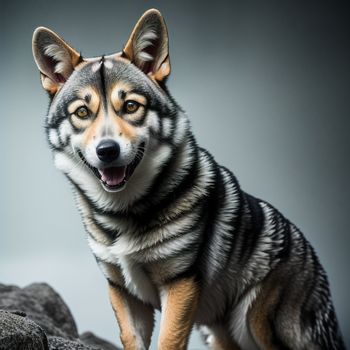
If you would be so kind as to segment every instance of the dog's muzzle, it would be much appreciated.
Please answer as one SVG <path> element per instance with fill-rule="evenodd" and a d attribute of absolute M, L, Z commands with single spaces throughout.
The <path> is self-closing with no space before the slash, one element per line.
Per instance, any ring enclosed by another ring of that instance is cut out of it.
<path fill-rule="evenodd" d="M 106 167 L 99 169 L 94 167 L 86 160 L 81 151 L 77 152 L 79 156 L 84 163 L 101 182 L 105 190 L 111 192 L 116 192 L 123 189 L 130 178 L 141 161 L 143 157 L 145 149 L 145 143 L 143 143 L 139 146 L 133 161 L 128 164 L 129 165 L 115 167 L 115 166 Z M 120 147 L 115 141 L 107 140 L 102 142 L 97 146 L 96 151 L 97 155 L 100 160 L 105 163 L 110 163 L 117 159 L 120 153 Z"/>

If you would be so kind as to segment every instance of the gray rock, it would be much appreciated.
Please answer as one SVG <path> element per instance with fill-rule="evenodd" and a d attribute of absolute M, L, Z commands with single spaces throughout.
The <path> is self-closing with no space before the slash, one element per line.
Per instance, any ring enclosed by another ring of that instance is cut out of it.
<path fill-rule="evenodd" d="M 49 345 L 49 349 L 52 350 L 108 350 L 100 347 L 94 347 L 87 345 L 83 343 L 78 340 L 74 341 L 57 337 L 48 337 Z"/>
<path fill-rule="evenodd" d="M 7 286 L 0 284 L 0 309 L 12 311 L 13 310 L 18 310 L 25 313 L 32 320 L 40 326 L 41 326 L 47 335 L 67 338 L 72 339 L 78 338 L 78 334 L 76 325 L 72 315 L 67 306 L 58 294 L 48 285 L 44 283 L 34 283 L 24 288 L 20 288 L 16 286 Z"/>
<path fill-rule="evenodd" d="M 5 311 L 0 311 L 0 349 L 3 350 L 47 350 L 49 349 L 46 335 L 40 326 L 25 317 Z"/>
<path fill-rule="evenodd" d="M 98 348 L 100 348 L 104 350 L 121 350 L 115 346 L 111 343 L 96 336 L 91 332 L 84 332 L 84 333 L 80 335 L 80 340 L 84 343 L 88 345 L 94 346 Z"/>
<path fill-rule="evenodd" d="M 24 288 L 20 288 L 16 286 L 7 286 L 0 283 L 0 350 L 114 350 L 121 350 L 112 344 L 106 341 L 101 339 L 90 332 L 83 333 L 80 340 L 75 322 L 69 309 L 60 296 L 48 285 L 44 283 L 35 283 Z"/>

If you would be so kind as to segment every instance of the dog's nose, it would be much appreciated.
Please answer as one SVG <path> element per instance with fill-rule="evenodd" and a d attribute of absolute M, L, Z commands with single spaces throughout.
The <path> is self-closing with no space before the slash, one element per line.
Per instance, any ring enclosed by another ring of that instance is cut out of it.
<path fill-rule="evenodd" d="M 96 148 L 96 152 L 99 159 L 104 162 L 108 163 L 113 161 L 117 159 L 120 153 L 120 147 L 118 143 L 112 140 L 104 140 L 100 142 Z"/>

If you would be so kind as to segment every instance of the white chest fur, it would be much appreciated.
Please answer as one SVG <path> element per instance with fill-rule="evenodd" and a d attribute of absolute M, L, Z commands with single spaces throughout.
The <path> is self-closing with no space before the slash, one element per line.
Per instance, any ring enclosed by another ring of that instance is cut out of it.
<path fill-rule="evenodd" d="M 158 290 L 149 277 L 140 263 L 136 261 L 129 255 L 125 255 L 115 252 L 113 248 L 115 246 L 107 246 L 97 242 L 94 239 L 90 238 L 88 240 L 90 247 L 95 255 L 98 258 L 109 263 L 118 265 L 123 275 L 125 282 L 125 286 L 129 291 L 132 294 L 143 301 L 152 305 L 156 308 L 160 309 L 160 300 Z"/>

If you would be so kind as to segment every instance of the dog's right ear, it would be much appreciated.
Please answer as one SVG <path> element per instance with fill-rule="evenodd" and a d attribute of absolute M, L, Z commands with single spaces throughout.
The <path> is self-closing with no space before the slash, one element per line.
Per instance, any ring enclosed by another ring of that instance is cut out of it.
<path fill-rule="evenodd" d="M 41 81 L 43 86 L 51 95 L 55 94 L 66 81 L 72 73 L 76 65 L 82 61 L 80 54 L 72 48 L 56 34 L 52 31 L 44 27 L 38 27 L 33 33 L 32 47 L 34 59 L 41 74 Z"/>
<path fill-rule="evenodd" d="M 170 65 L 167 28 L 164 20 L 160 12 L 155 9 L 150 9 L 143 14 L 135 26 L 123 50 L 123 56 L 128 59 L 147 75 L 159 82 L 163 81 L 170 75 Z"/>

